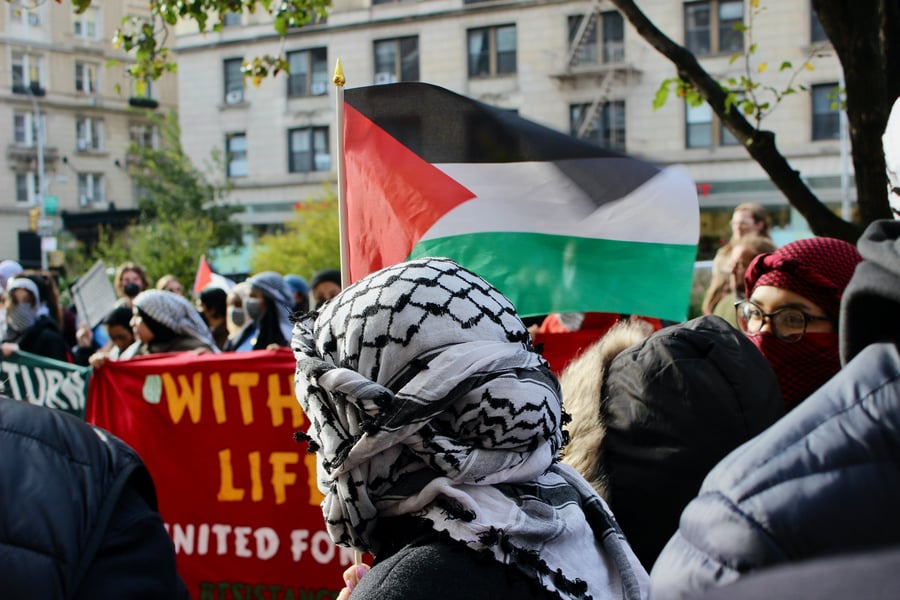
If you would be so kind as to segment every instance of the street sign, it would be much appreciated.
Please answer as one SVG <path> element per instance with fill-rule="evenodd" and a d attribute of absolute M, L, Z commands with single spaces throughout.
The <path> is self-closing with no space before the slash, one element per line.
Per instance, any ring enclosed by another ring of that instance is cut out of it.
<path fill-rule="evenodd" d="M 51 218 L 39 218 L 37 224 L 37 232 L 40 237 L 50 237 L 55 235 L 56 229 L 55 220 Z"/>

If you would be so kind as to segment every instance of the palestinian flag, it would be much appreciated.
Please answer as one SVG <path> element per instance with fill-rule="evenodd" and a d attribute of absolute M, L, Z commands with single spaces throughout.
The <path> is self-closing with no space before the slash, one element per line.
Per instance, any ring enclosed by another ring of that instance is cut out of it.
<path fill-rule="evenodd" d="M 514 114 L 424 83 L 402 83 L 349 89 L 344 92 L 344 157 L 351 282 L 390 264 L 421 256 L 446 256 L 484 277 L 510 298 L 521 315 L 591 311 L 636 314 L 675 320 L 686 319 L 699 231 L 698 204 L 695 184 L 681 168 L 665 168 L 609 151 L 522 118 Z"/>

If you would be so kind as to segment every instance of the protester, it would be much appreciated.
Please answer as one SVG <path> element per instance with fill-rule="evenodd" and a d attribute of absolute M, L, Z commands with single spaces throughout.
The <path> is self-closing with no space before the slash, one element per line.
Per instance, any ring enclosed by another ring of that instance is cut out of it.
<path fill-rule="evenodd" d="M 75 357 L 73 361 L 77 364 L 85 364 L 97 368 L 109 360 L 118 360 L 125 351 L 135 343 L 136 339 L 131 324 L 131 320 L 134 310 L 124 306 L 117 306 L 108 313 L 101 324 L 105 327 L 107 334 L 111 341 L 111 347 L 104 349 L 94 347 L 85 360 L 84 354 L 88 351 L 81 346 L 73 353 Z"/>
<path fill-rule="evenodd" d="M 284 276 L 284 280 L 285 284 L 291 293 L 293 301 L 292 313 L 305 314 L 309 309 L 309 287 L 305 279 L 296 274 L 289 274 Z"/>
<path fill-rule="evenodd" d="M 270 271 L 257 274 L 247 280 L 250 287 L 249 296 L 243 301 L 248 321 L 243 330 L 227 342 L 225 350 L 238 351 L 269 349 L 289 346 L 292 325 L 289 319 L 292 305 L 292 298 L 281 275 Z"/>
<path fill-rule="evenodd" d="M 763 434 L 731 453 L 710 472 L 699 494 L 682 513 L 679 530 L 664 549 L 652 572 L 652 597 L 656 600 L 694 598 L 703 591 L 737 582 L 733 596 L 726 587 L 714 598 L 795 598 L 896 597 L 900 590 L 895 572 L 900 551 L 900 409 L 900 320 L 894 318 L 900 311 L 900 221 L 881 220 L 870 224 L 858 243 L 861 258 L 841 298 L 839 331 L 842 368 L 835 376 Z M 894 105 L 883 140 L 892 207 L 900 203 L 900 107 L 900 99 Z M 867 566 L 877 568 L 842 595 L 837 573 L 858 574 Z M 830 572 L 833 588 L 814 587 L 821 595 L 796 595 L 796 584 L 827 580 Z M 788 569 L 780 575 L 775 566 Z M 825 276 L 833 271 L 819 268 Z"/>
<path fill-rule="evenodd" d="M 22 272 L 23 268 L 20 264 L 12 260 L 7 259 L 0 262 L 0 339 L 3 339 L 5 332 L 5 325 L 6 321 L 5 308 L 7 295 L 6 290 L 8 280 Z"/>
<path fill-rule="evenodd" d="M 40 314 L 41 297 L 37 283 L 27 276 L 21 275 L 7 281 L 6 319 L 7 323 L 2 345 L 3 356 L 9 356 L 15 352 L 22 351 L 61 361 L 69 361 L 68 349 L 57 322 L 46 314 Z"/>
<path fill-rule="evenodd" d="M 0 520 L 0 598 L 67 598 L 75 600 L 102 598 L 190 598 L 177 572 L 174 548 L 158 512 L 154 483 L 139 456 L 118 438 L 64 412 L 0 396 L 0 498 L 4 499 Z"/>
<path fill-rule="evenodd" d="M 754 235 L 765 238 L 770 238 L 768 213 L 763 206 L 755 203 L 743 203 L 735 207 L 730 224 L 731 228 L 731 238 L 717 250 L 713 262 L 711 279 L 701 306 L 703 314 L 711 314 L 725 295 L 734 292 L 731 283 L 731 275 L 732 251 L 740 239 L 749 235 Z"/>
<path fill-rule="evenodd" d="M 199 311 L 219 349 L 224 350 L 229 334 L 228 328 L 226 324 L 227 300 L 227 292 L 219 287 L 211 286 L 202 290 L 196 302 Z"/>
<path fill-rule="evenodd" d="M 138 295 L 133 301 L 133 316 L 131 322 L 137 340 L 121 358 L 130 358 L 137 355 L 184 351 L 192 351 L 196 353 L 219 353 L 218 349 L 207 326 L 194 306 L 182 296 L 159 290 L 147 290 Z"/>
<path fill-rule="evenodd" d="M 226 299 L 226 324 L 229 334 L 229 340 L 237 335 L 244 327 L 247 323 L 246 310 L 245 312 L 244 303 L 249 296 L 250 286 L 247 282 L 242 282 L 235 285 L 228 293 Z M 226 348 L 230 345 L 226 343 Z"/>
<path fill-rule="evenodd" d="M 307 435 L 301 434 L 318 454 L 318 480 L 327 530 L 336 544 L 375 554 L 374 566 L 352 590 L 354 599 L 529 598 L 644 598 L 645 574 L 604 503 L 576 471 L 556 460 L 563 440 L 561 403 L 557 378 L 530 343 L 528 332 L 509 301 L 487 282 L 448 259 L 427 258 L 394 265 L 362 278 L 295 325 L 292 346 L 297 359 L 296 394 L 311 426 Z"/>
<path fill-rule="evenodd" d="M 735 328 L 739 327 L 736 316 L 735 305 L 737 301 L 745 299 L 744 277 L 747 269 L 754 258 L 759 254 L 775 252 L 776 248 L 775 244 L 768 238 L 749 233 L 736 242 L 731 251 L 729 268 L 730 272 L 729 286 L 731 291 L 723 295 L 719 302 L 715 304 L 712 313 L 724 319 Z"/>
<path fill-rule="evenodd" d="M 177 276 L 170 274 L 166 274 L 157 280 L 155 288 L 159 290 L 167 291 L 184 296 L 184 288 Z"/>
<path fill-rule="evenodd" d="M 340 270 L 335 269 L 324 269 L 316 272 L 311 279 L 309 283 L 313 301 L 313 308 L 317 308 L 325 302 L 338 295 L 342 288 L 342 282 Z"/>
<path fill-rule="evenodd" d="M 150 287 L 150 282 L 143 267 L 136 263 L 131 261 L 127 261 L 119 265 L 116 270 L 114 277 L 114 287 L 120 299 L 120 303 L 130 307 L 134 298 L 141 292 Z"/>
<path fill-rule="evenodd" d="M 746 336 L 712 314 L 662 329 L 647 337 L 648 329 L 623 323 L 569 365 L 562 376 L 564 406 L 572 418 L 569 441 L 563 461 L 578 469 L 608 503 L 643 566 L 651 568 L 663 547 L 677 529 L 680 513 L 696 495 L 706 474 L 724 456 L 774 423 L 783 413 L 783 403 L 773 371 Z M 636 338 L 641 341 L 622 348 Z"/>
<path fill-rule="evenodd" d="M 736 307 L 738 324 L 762 353 L 775 371 L 787 411 L 796 406 L 840 370 L 838 334 L 839 307 L 844 290 L 862 256 L 852 244 L 832 238 L 818 237 L 791 242 L 773 253 L 764 253 L 754 259 L 744 276 L 748 298 Z"/>

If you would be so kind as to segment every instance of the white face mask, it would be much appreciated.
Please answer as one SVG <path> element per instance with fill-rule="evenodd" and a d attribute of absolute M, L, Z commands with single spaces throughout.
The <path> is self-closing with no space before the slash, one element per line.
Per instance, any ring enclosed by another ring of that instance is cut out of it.
<path fill-rule="evenodd" d="M 37 310 L 31 305 L 26 303 L 12 305 L 8 310 L 6 315 L 7 331 L 7 339 L 11 340 L 17 339 L 36 322 L 38 317 Z"/>
<path fill-rule="evenodd" d="M 228 320 L 236 326 L 240 327 L 244 325 L 246 316 L 243 308 L 233 306 L 229 306 L 227 310 L 227 316 Z"/>

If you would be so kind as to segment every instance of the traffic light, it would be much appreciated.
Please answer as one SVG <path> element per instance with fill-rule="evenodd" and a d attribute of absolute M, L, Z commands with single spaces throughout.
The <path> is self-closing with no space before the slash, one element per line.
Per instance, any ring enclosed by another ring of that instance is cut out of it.
<path fill-rule="evenodd" d="M 39 224 L 39 220 L 41 213 L 40 207 L 34 207 L 29 209 L 29 230 L 37 232 Z"/>

